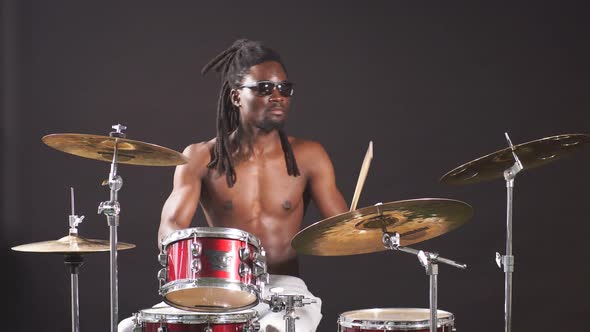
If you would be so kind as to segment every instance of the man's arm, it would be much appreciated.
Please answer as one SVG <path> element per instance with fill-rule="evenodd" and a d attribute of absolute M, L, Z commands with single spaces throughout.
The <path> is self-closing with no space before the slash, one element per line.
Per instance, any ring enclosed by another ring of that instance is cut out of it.
<path fill-rule="evenodd" d="M 196 211 L 200 197 L 201 187 L 201 182 L 207 171 L 207 164 L 210 159 L 209 149 L 207 143 L 199 143 L 188 146 L 183 152 L 189 159 L 187 164 L 177 166 L 174 174 L 173 189 L 163 206 L 158 234 L 158 245 L 164 237 L 175 230 L 187 228 L 189 227 Z"/>
<path fill-rule="evenodd" d="M 310 150 L 312 158 L 308 160 L 309 164 L 309 183 L 312 197 L 318 209 L 320 214 L 323 219 L 349 211 L 347 204 L 338 188 L 336 184 L 333 165 L 325 149 L 318 143 L 314 142 L 310 142 Z"/>

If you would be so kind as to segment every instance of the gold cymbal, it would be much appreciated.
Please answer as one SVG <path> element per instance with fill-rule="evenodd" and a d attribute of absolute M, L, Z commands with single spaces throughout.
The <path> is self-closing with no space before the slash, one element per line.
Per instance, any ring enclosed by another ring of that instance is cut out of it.
<path fill-rule="evenodd" d="M 564 134 L 540 139 L 521 144 L 515 145 L 515 152 L 522 164 L 525 170 L 544 165 L 551 162 L 570 155 L 579 150 L 590 142 L 590 135 L 582 134 Z M 471 184 L 495 179 L 504 177 L 504 171 L 513 165 L 515 160 L 512 154 L 512 149 L 508 147 L 506 148 L 484 156 L 464 164 L 450 171 L 440 178 L 439 182 L 447 184 Z"/>
<path fill-rule="evenodd" d="M 109 240 L 86 239 L 86 238 L 80 236 L 68 235 L 57 240 L 51 241 L 46 241 L 20 245 L 12 248 L 12 250 L 26 252 L 49 253 L 74 254 L 78 254 L 98 252 L 110 251 L 110 244 Z M 134 248 L 136 245 L 122 242 L 117 242 L 117 250 L 124 250 Z"/>
<path fill-rule="evenodd" d="M 112 162 L 113 154 L 116 140 L 118 149 L 117 156 L 117 163 L 150 166 L 172 166 L 184 164 L 188 162 L 187 157 L 178 152 L 158 145 L 122 138 L 106 136 L 70 133 L 61 133 L 43 136 L 42 140 L 45 144 L 57 150 L 82 157 L 109 162 Z"/>
<path fill-rule="evenodd" d="M 449 199 L 432 198 L 410 199 L 366 207 L 340 214 L 315 223 L 298 232 L 291 241 L 292 246 L 298 253 L 323 256 L 339 256 L 369 253 L 387 250 L 382 243 L 383 231 L 400 233 L 400 246 L 406 246 L 433 238 L 457 228 L 468 221 L 473 215 L 471 206 L 463 202 Z"/>

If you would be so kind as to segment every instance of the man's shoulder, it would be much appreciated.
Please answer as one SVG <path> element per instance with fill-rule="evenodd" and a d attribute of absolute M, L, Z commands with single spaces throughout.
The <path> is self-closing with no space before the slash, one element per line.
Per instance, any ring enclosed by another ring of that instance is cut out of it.
<path fill-rule="evenodd" d="M 320 142 L 313 140 L 289 136 L 289 141 L 295 154 L 302 157 L 308 157 L 312 158 L 316 156 L 325 154 L 326 150 Z"/>
<path fill-rule="evenodd" d="M 215 138 L 208 141 L 203 141 L 190 144 L 183 150 L 183 154 L 189 158 L 192 162 L 203 163 L 208 163 L 210 160 L 211 154 L 213 150 L 215 143 Z"/>

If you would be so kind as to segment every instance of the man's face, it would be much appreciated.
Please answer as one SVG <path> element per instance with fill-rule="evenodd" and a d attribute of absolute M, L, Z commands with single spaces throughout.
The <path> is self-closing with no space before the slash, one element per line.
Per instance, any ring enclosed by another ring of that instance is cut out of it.
<path fill-rule="evenodd" d="M 291 96 L 282 96 L 276 86 L 269 95 L 261 95 L 260 91 L 255 88 L 242 88 L 233 90 L 232 95 L 232 101 L 240 110 L 240 116 L 242 123 L 250 124 L 265 131 L 269 131 L 282 128 L 286 120 L 289 109 Z M 267 61 L 251 67 L 249 71 L 244 77 L 242 82 L 242 86 L 255 86 L 258 82 L 265 81 L 269 81 L 277 84 L 283 82 L 287 82 L 287 76 L 281 64 L 274 61 Z"/>

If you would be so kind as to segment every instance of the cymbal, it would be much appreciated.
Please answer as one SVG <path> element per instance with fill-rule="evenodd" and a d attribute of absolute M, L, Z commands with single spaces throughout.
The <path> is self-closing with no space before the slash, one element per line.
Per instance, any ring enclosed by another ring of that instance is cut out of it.
<path fill-rule="evenodd" d="M 46 241 L 20 245 L 12 248 L 12 250 L 26 252 L 49 253 L 74 254 L 80 254 L 98 252 L 110 251 L 110 244 L 109 240 L 86 239 L 86 238 L 80 236 L 68 235 L 57 240 L 51 241 Z M 117 250 L 124 250 L 134 248 L 136 245 L 122 242 L 117 242 Z"/>
<path fill-rule="evenodd" d="M 57 150 L 82 157 L 109 162 L 112 162 L 113 154 L 116 140 L 118 142 L 117 163 L 150 166 L 172 166 L 184 164 L 188 162 L 187 157 L 176 151 L 157 145 L 129 139 L 106 136 L 71 133 L 60 133 L 43 136 L 42 140 L 45 144 Z"/>
<path fill-rule="evenodd" d="M 382 243 L 383 228 L 388 232 L 398 232 L 400 236 L 400 246 L 406 246 L 433 238 L 448 232 L 467 222 L 473 215 L 471 206 L 463 202 L 449 199 L 431 198 L 396 201 L 362 208 L 334 216 L 315 223 L 298 232 L 291 241 L 292 246 L 298 253 L 323 256 L 339 256 L 369 253 L 387 250 Z"/>
<path fill-rule="evenodd" d="M 525 170 L 541 166 L 551 162 L 571 155 L 590 143 L 590 135 L 582 134 L 562 134 L 515 145 L 515 152 L 522 164 Z M 508 147 L 464 164 L 450 171 L 440 178 L 440 183 L 451 184 L 471 184 L 495 179 L 504 177 L 504 171 L 513 165 L 515 160 L 512 154 L 512 149 Z"/>

